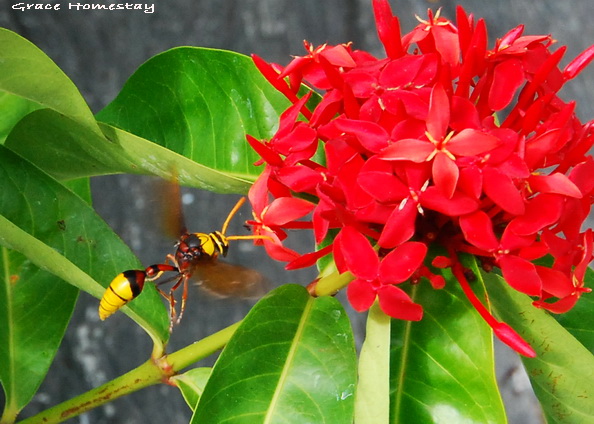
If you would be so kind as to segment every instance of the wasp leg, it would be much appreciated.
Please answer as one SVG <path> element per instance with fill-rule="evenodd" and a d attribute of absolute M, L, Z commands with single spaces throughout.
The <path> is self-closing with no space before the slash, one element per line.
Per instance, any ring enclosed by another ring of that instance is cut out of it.
<path fill-rule="evenodd" d="M 176 268 L 180 268 L 179 267 L 175 258 L 173 254 L 167 254 L 166 257 L 166 262 L 168 261 L 172 263 Z"/>
<path fill-rule="evenodd" d="M 176 326 L 180 322 L 183 316 L 185 309 L 188 292 L 188 285 L 189 287 L 188 280 L 188 276 L 184 276 L 183 279 L 183 289 L 181 302 L 180 313 L 178 319 L 177 317 Z"/>
<path fill-rule="evenodd" d="M 176 283 L 170 288 L 169 293 L 166 293 L 158 287 L 161 284 L 167 282 L 167 281 L 160 282 L 156 284 L 157 289 L 162 296 L 169 301 L 170 307 L 170 321 L 169 332 L 172 333 L 174 323 L 178 324 L 184 311 L 180 311 L 180 316 L 177 318 L 177 311 L 175 307 L 176 303 L 177 303 L 173 294 L 179 287 L 181 283 L 185 281 L 186 277 L 182 274 L 178 279 Z M 182 299 L 182 309 L 185 305 L 185 303 Z"/>

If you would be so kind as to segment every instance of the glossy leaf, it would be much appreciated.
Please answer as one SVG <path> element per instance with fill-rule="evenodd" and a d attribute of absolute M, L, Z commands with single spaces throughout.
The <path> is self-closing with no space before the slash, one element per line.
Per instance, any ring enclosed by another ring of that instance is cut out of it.
<path fill-rule="evenodd" d="M 252 164 L 259 158 L 246 141 L 245 135 L 249 134 L 259 139 L 270 137 L 278 126 L 278 117 L 291 103 L 271 86 L 259 73 L 249 57 L 232 52 L 201 48 L 183 47 L 173 49 L 153 57 L 139 68 L 128 81 L 116 99 L 97 115 L 98 120 L 120 128 L 163 146 L 205 166 L 244 179 L 253 180 L 262 170 Z"/>
<path fill-rule="evenodd" d="M 460 422 L 506 423 L 505 413 L 495 378 L 492 332 L 489 327 L 474 309 L 449 271 L 443 271 L 447 282 L 445 289 L 435 291 L 425 279 L 409 292 L 414 301 L 424 306 L 424 316 L 420 322 L 392 320 L 391 389 L 391 422 L 396 423 L 420 422 L 425 423 Z M 474 291 L 484 301 L 484 289 L 479 280 L 471 284 Z M 478 272 L 473 265 L 473 271 Z"/>
<path fill-rule="evenodd" d="M 27 40 L 13 32 L 6 29 L 0 28 L 0 92 L 12 94 L 34 103 L 41 107 L 49 108 L 72 118 L 86 126 L 92 131 L 100 133 L 92 113 L 76 87 L 73 83 L 47 55 Z"/>
<path fill-rule="evenodd" d="M 0 144 L 2 144 L 13 127 L 21 118 L 34 110 L 39 108 L 39 106 L 28 100 L 18 96 L 5 92 L 0 92 L 0 112 Z"/>
<path fill-rule="evenodd" d="M 36 165 L 58 179 L 63 180 L 88 176 L 118 173 L 129 173 L 155 175 L 168 179 L 177 178 L 180 184 L 192 186 L 220 192 L 246 192 L 250 186 L 247 180 L 206 167 L 158 145 L 127 132 L 105 124 L 99 124 L 105 136 L 99 136 L 76 121 L 60 115 L 50 110 L 45 109 L 36 111 L 23 118 L 15 127 L 6 141 L 6 146 L 32 161 Z"/>
<path fill-rule="evenodd" d="M 489 296 L 492 301 L 494 310 L 499 317 L 515 329 L 537 352 L 537 358 L 521 358 L 531 380 L 535 393 L 539 400 L 549 423 L 585 423 L 594 422 L 594 385 L 594 354 L 545 311 L 534 307 L 530 298 L 510 288 L 500 276 L 492 273 L 483 275 L 488 287 Z M 587 326 L 591 328 L 591 321 L 578 325 L 583 331 Z M 590 337 L 586 336 L 584 341 L 589 342 Z"/>
<path fill-rule="evenodd" d="M 138 263 L 131 252 L 102 220 L 94 212 L 88 204 L 69 190 L 4 147 L 0 147 L 0 238 L 3 274 L 0 304 L 0 376 L 6 394 L 8 409 L 11 414 L 21 409 L 32 397 L 48 369 L 69 320 L 78 292 L 75 287 L 82 289 L 99 298 L 115 275 L 125 269 L 138 267 Z M 168 336 L 168 320 L 165 308 L 154 288 L 149 287 L 127 311 L 152 337 L 159 352 Z"/>
<path fill-rule="evenodd" d="M 231 52 L 194 48 L 177 48 L 154 57 L 141 67 L 130 79 L 116 100 L 98 114 L 98 118 L 108 124 L 99 124 L 101 132 L 97 132 L 83 121 L 73 116 L 64 116 L 52 110 L 36 111 L 19 122 L 6 141 L 7 146 L 60 180 L 88 176 L 116 173 L 138 173 L 171 178 L 174 173 L 182 184 L 219 192 L 246 192 L 262 169 L 252 165 L 259 158 L 246 141 L 246 132 L 258 138 L 270 137 L 278 125 L 279 114 L 288 106 L 288 101 L 268 84 L 253 65 L 250 58 Z M 313 96 L 312 108 L 320 96 Z"/>
<path fill-rule="evenodd" d="M 1 246 L 0 269 L 2 277 L 0 295 L 0 367 L 0 377 L 6 396 L 6 404 L 4 412 L 4 418 L 14 417 L 31 399 L 45 375 L 60 343 L 78 295 L 78 290 L 50 273 L 36 268 L 25 257 L 14 251 Z M 0 236 L 4 239 L 6 227 L 3 218 L 0 218 Z M 51 319 L 46 318 L 50 307 L 52 311 Z"/>
<path fill-rule="evenodd" d="M 252 309 L 225 348 L 215 366 L 191 422 L 232 422 L 236 423 L 273 422 L 296 423 L 312 422 L 319 423 L 351 423 L 353 419 L 354 394 L 356 378 L 356 359 L 353 338 L 348 318 L 338 301 L 332 297 L 311 298 L 302 286 L 285 285 L 268 294 Z"/>
<path fill-rule="evenodd" d="M 169 380 L 179 388 L 185 401 L 192 410 L 196 410 L 195 409 L 207 383 L 213 369 L 209 367 L 202 367 L 198 368 L 195 368 L 173 377 Z"/>

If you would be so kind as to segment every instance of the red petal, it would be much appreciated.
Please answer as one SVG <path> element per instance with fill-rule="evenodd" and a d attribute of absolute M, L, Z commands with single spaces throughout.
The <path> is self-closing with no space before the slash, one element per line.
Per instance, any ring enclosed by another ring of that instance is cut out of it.
<path fill-rule="evenodd" d="M 399 208 L 395 208 L 385 225 L 378 241 L 378 243 L 381 247 L 388 248 L 392 248 L 397 246 L 408 240 L 414 235 L 415 229 L 415 222 L 418 211 L 416 204 L 412 199 L 408 199 L 401 209 Z"/>
<path fill-rule="evenodd" d="M 578 294 L 569 296 L 552 303 L 548 303 L 543 301 L 537 301 L 533 302 L 533 305 L 540 308 L 545 309 L 553 313 L 559 314 L 567 312 L 573 308 L 579 299 L 579 295 Z"/>
<path fill-rule="evenodd" d="M 312 92 L 309 92 L 282 113 L 279 119 L 279 127 L 275 135 L 275 138 L 280 138 L 284 137 L 290 133 L 293 129 L 296 123 L 300 113 L 306 111 L 305 105 L 311 96 Z"/>
<path fill-rule="evenodd" d="M 427 130 L 435 140 L 442 140 L 446 134 L 450 119 L 450 107 L 449 98 L 441 83 L 433 87 L 431 94 L 428 119 L 427 120 Z"/>
<path fill-rule="evenodd" d="M 483 250 L 490 252 L 498 248 L 499 242 L 495 235 L 492 222 L 488 215 L 484 212 L 480 210 L 470 214 L 460 217 L 459 224 L 466 240 L 473 245 Z"/>
<path fill-rule="evenodd" d="M 499 206 L 506 211 L 514 215 L 521 215 L 524 213 L 525 209 L 523 198 L 510 177 L 493 168 L 485 168 L 483 171 L 483 187 L 485 194 Z"/>
<path fill-rule="evenodd" d="M 368 150 L 375 153 L 379 152 L 388 146 L 389 135 L 383 127 L 373 122 L 339 118 L 334 121 L 334 125 L 342 132 L 355 135 L 358 139 L 363 147 Z"/>
<path fill-rule="evenodd" d="M 442 213 L 449 216 L 458 216 L 471 213 L 478 209 L 479 205 L 478 201 L 458 191 L 456 191 L 452 197 L 448 198 L 442 194 L 440 190 L 433 186 L 420 193 L 420 202 L 422 206 Z"/>
<path fill-rule="evenodd" d="M 499 49 L 500 51 L 510 47 L 522 34 L 524 30 L 524 25 L 519 25 L 512 29 L 505 34 L 499 41 Z"/>
<path fill-rule="evenodd" d="M 485 153 L 497 147 L 502 144 L 501 140 L 497 137 L 479 130 L 469 129 L 465 129 L 453 136 L 446 145 L 447 150 L 457 156 L 473 156 Z"/>
<path fill-rule="evenodd" d="M 409 160 L 417 163 L 424 162 L 431 153 L 435 150 L 435 146 L 431 142 L 414 139 L 403 139 L 395 142 L 390 145 L 380 153 L 379 158 L 387 160 Z"/>
<path fill-rule="evenodd" d="M 489 91 L 488 98 L 489 108 L 494 111 L 498 111 L 503 109 L 511 103 L 518 89 L 525 81 L 524 71 L 521 60 L 517 59 L 508 59 L 496 65 L 493 72 L 493 81 Z"/>
<path fill-rule="evenodd" d="M 408 280 L 412 275 L 422 264 L 425 258 L 427 251 L 427 247 L 424 243 L 416 242 L 406 242 L 393 250 L 382 259 L 379 268 L 379 277 L 382 284 L 397 284 Z"/>
<path fill-rule="evenodd" d="M 422 94 L 421 90 L 415 92 L 401 89 L 384 91 L 381 97 L 382 105 L 386 111 L 398 116 L 402 113 L 402 107 L 410 117 L 413 118 L 424 121 L 427 119 L 429 105 L 426 100 L 419 94 Z M 424 131 L 426 126 L 422 128 Z"/>
<path fill-rule="evenodd" d="M 283 197 L 274 200 L 270 205 L 268 209 L 262 217 L 263 220 L 266 225 L 281 226 L 289 222 L 294 221 L 310 213 L 316 205 L 305 200 L 289 197 Z"/>
<path fill-rule="evenodd" d="M 575 166 L 571 171 L 569 177 L 572 182 L 578 187 L 582 193 L 590 193 L 594 191 L 594 178 L 591 176 L 594 175 L 594 160 L 589 156 L 585 161 Z"/>
<path fill-rule="evenodd" d="M 523 159 L 519 157 L 516 153 L 513 153 L 503 160 L 505 161 L 498 165 L 498 170 L 511 177 L 512 178 L 528 178 L 530 175 L 530 171 L 526 165 Z M 493 155 L 490 157 L 493 158 Z"/>
<path fill-rule="evenodd" d="M 252 59 L 255 65 L 258 69 L 269 82 L 271 84 L 280 92 L 284 94 L 291 102 L 295 103 L 298 99 L 296 95 L 290 88 L 283 78 L 279 78 L 279 73 L 268 63 L 258 56 L 252 53 Z"/>
<path fill-rule="evenodd" d="M 276 173 L 278 180 L 295 192 L 312 192 L 317 185 L 322 182 L 323 178 L 320 173 L 306 166 L 286 166 L 279 169 Z"/>
<path fill-rule="evenodd" d="M 541 294 L 542 286 L 541 280 L 536 271 L 535 265 L 528 261 L 519 257 L 511 255 L 507 255 L 498 259 L 498 263 L 502 271 L 503 277 L 510 286 L 516 290 L 531 296 L 538 296 Z"/>
<path fill-rule="evenodd" d="M 366 280 L 373 280 L 377 278 L 379 265 L 379 258 L 367 238 L 352 227 L 344 227 L 340 233 L 340 248 L 347 268 L 357 277 Z"/>
<path fill-rule="evenodd" d="M 264 246 L 267 253 L 270 257 L 279 261 L 286 262 L 290 262 L 296 259 L 300 256 L 298 253 L 293 250 L 283 246 L 279 243 L 275 243 L 264 239 Z"/>
<path fill-rule="evenodd" d="M 564 298 L 567 296 L 571 295 L 575 288 L 570 279 L 567 275 L 560 271 L 541 266 L 536 266 L 536 270 L 542 281 L 543 285 L 543 291 L 558 298 Z"/>
<path fill-rule="evenodd" d="M 410 195 L 409 188 L 397 177 L 391 173 L 383 172 L 372 172 L 361 172 L 357 177 L 357 182 L 367 193 L 380 202 L 387 203 L 397 202 L 405 198 Z"/>
<path fill-rule="evenodd" d="M 373 0 L 373 7 L 377 28 L 379 38 L 384 46 L 387 56 L 391 58 L 396 58 L 402 56 L 403 52 L 403 48 L 401 42 L 401 36 L 399 22 L 397 18 L 393 16 L 388 0 Z"/>
<path fill-rule="evenodd" d="M 329 123 L 332 118 L 337 115 L 342 105 L 343 95 L 339 90 L 332 90 L 324 96 L 321 102 L 316 106 L 309 122 L 309 124 L 313 129 Z"/>
<path fill-rule="evenodd" d="M 578 187 L 565 175 L 557 172 L 550 175 L 531 175 L 528 180 L 530 187 L 533 192 L 550 193 L 555 193 L 577 198 L 582 198 L 582 193 Z"/>
<path fill-rule="evenodd" d="M 273 148 L 279 153 L 286 155 L 292 152 L 306 149 L 317 142 L 317 132 L 302 122 L 298 122 L 295 126 L 288 134 L 283 137 L 273 141 Z"/>
<path fill-rule="evenodd" d="M 557 129 L 553 129 L 542 134 L 534 138 L 527 140 L 525 151 L 525 161 L 529 168 L 532 169 L 540 168 L 543 160 L 546 155 L 556 150 L 555 148 L 561 135 L 561 130 Z"/>
<path fill-rule="evenodd" d="M 447 198 L 451 198 L 455 191 L 459 176 L 459 169 L 455 162 L 444 153 L 442 152 L 438 152 L 433 161 L 432 172 L 435 185 Z"/>
<path fill-rule="evenodd" d="M 535 234 L 527 235 L 519 235 L 513 230 L 513 226 L 508 224 L 504 230 L 502 235 L 500 241 L 501 248 L 505 250 L 512 251 L 525 248 L 533 245 L 535 238 Z"/>
<path fill-rule="evenodd" d="M 479 114 L 474 103 L 466 98 L 456 96 L 452 96 L 452 108 L 450 124 L 451 129 L 457 132 L 461 132 L 467 129 L 477 129 L 481 126 Z"/>
<path fill-rule="evenodd" d="M 335 46 L 329 47 L 323 50 L 320 54 L 332 65 L 339 67 L 346 67 L 351 68 L 357 65 L 344 45 L 340 44 Z"/>
<path fill-rule="evenodd" d="M 512 220 L 509 225 L 514 232 L 519 235 L 529 235 L 534 234 L 544 228 L 556 223 L 560 218 L 564 203 L 563 197 L 559 195 L 545 194 L 541 194 L 530 200 L 527 204 L 526 209 L 524 214 Z"/>
<path fill-rule="evenodd" d="M 267 185 L 270 175 L 271 171 L 269 167 L 266 167 L 262 173 L 250 188 L 248 193 L 248 197 L 253 210 L 256 215 L 260 216 L 265 207 L 268 205 L 268 189 Z"/>
<path fill-rule="evenodd" d="M 356 311 L 361 312 L 368 310 L 376 299 L 376 293 L 371 284 L 371 283 L 365 280 L 357 279 L 351 281 L 347 287 L 347 296 L 350 303 Z"/>
<path fill-rule="evenodd" d="M 399 288 L 392 285 L 382 286 L 378 291 L 379 303 L 382 311 L 393 318 L 411 321 L 420 321 L 423 316 L 423 309 L 421 305 L 414 303 L 406 293 Z"/>
<path fill-rule="evenodd" d="M 443 61 L 452 66 L 456 66 L 458 64 L 460 56 L 460 50 L 457 31 L 455 32 L 450 27 L 434 25 L 436 26 L 432 26 L 432 31 L 436 49 L 439 53 Z"/>
<path fill-rule="evenodd" d="M 580 54 L 567 65 L 563 71 L 564 77 L 567 79 L 572 79 L 582 71 L 594 58 L 594 44 Z"/>
<path fill-rule="evenodd" d="M 411 82 L 418 73 L 424 60 L 424 56 L 421 55 L 417 56 L 409 55 L 389 62 L 382 71 L 379 78 L 379 82 L 382 87 L 392 89 L 397 88 L 401 88 L 411 83 Z"/>
<path fill-rule="evenodd" d="M 317 260 L 331 252 L 333 248 L 332 243 L 319 250 L 302 255 L 298 258 L 292 261 L 285 266 L 285 270 L 293 270 L 308 267 L 314 265 L 317 261 Z"/>
<path fill-rule="evenodd" d="M 482 193 L 482 173 L 477 166 L 473 166 L 460 169 L 460 175 L 458 181 L 458 187 L 461 191 L 470 196 L 476 199 L 478 199 Z"/>
<path fill-rule="evenodd" d="M 362 189 L 379 202 L 386 203 L 391 203 L 398 202 L 410 195 L 410 191 L 397 177 L 392 174 L 377 172 L 366 172 L 358 175 L 357 182 L 361 187 Z"/>
<path fill-rule="evenodd" d="M 279 154 L 275 152 L 269 147 L 265 144 L 259 140 L 249 135 L 246 135 L 247 140 L 250 145 L 263 160 L 270 165 L 279 166 L 283 165 L 283 161 Z"/>

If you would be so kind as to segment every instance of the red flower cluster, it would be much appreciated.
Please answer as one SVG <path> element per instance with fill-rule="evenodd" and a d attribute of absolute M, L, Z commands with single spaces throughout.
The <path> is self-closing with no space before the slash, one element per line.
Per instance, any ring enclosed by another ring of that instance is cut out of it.
<path fill-rule="evenodd" d="M 433 258 L 432 266 L 450 267 L 469 298 L 502 340 L 527 356 L 535 353 L 510 327 L 496 321 L 471 291 L 457 256 L 467 252 L 479 257 L 484 267 L 499 267 L 505 280 L 512 288 L 536 298 L 534 305 L 558 313 L 568 311 L 586 289 L 583 284 L 586 269 L 593 256 L 593 230 L 581 231 L 594 197 L 594 160 L 587 153 L 594 143 L 593 121 L 582 124 L 574 113 L 575 103 L 562 101 L 557 94 L 565 82 L 576 76 L 594 58 L 594 45 L 562 69 L 558 67 L 566 48 L 551 51 L 551 36 L 522 36 L 523 27 L 514 28 L 488 50 L 485 21 L 475 20 L 458 7 L 456 24 L 432 13 L 409 33 L 401 36 L 398 19 L 393 16 L 387 0 L 372 1 L 380 39 L 388 56 L 382 60 L 346 45 L 314 47 L 306 43 L 307 55 L 295 58 L 285 69 L 254 56 L 254 62 L 267 79 L 294 104 L 281 115 L 278 131 L 269 141 L 247 138 L 267 166 L 249 194 L 256 216 L 249 223 L 258 234 L 268 235 L 276 241 L 262 241 L 272 257 L 289 262 L 288 268 L 310 265 L 324 255 L 332 253 L 339 272 L 350 271 L 355 277 L 346 291 L 355 310 L 367 310 L 377 297 L 383 311 L 396 319 L 420 320 L 423 310 L 398 285 L 406 281 L 416 283 L 424 276 L 438 289 L 445 283 L 424 264 L 429 245 L 436 243 L 446 248 L 449 256 Z M 287 228 L 312 228 L 317 242 L 327 247 L 302 256 L 280 244 Z M 311 95 L 297 96 L 303 82 L 324 94 L 312 111 L 308 107 Z M 537 265 L 534 261 L 548 255 L 554 260 L 551 267 Z M 312 211 L 312 221 L 299 221 Z M 315 198 L 315 204 L 302 199 Z"/>

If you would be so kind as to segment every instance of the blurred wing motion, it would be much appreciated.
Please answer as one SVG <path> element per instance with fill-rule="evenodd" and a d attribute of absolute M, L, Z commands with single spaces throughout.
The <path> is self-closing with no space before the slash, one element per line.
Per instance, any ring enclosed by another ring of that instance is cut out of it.
<path fill-rule="evenodd" d="M 220 261 L 215 258 L 205 256 L 198 261 L 193 268 L 190 277 L 193 283 L 212 295 L 222 298 L 231 297 L 236 297 L 250 299 L 258 298 L 264 295 L 270 287 L 270 283 L 266 277 L 259 272 L 253 269 Z"/>
<path fill-rule="evenodd" d="M 181 191 L 180 187 L 176 180 L 171 181 L 169 180 L 159 179 L 154 182 L 153 190 L 158 195 L 159 201 L 158 206 L 155 210 L 161 229 L 166 236 L 176 241 L 182 235 L 187 233 L 182 204 Z"/>

